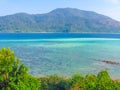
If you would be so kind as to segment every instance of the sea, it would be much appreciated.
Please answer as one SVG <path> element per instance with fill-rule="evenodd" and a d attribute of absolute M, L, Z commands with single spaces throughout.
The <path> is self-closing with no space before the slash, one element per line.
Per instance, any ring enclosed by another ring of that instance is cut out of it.
<path fill-rule="evenodd" d="M 91 73 L 96 74 L 102 70 L 107 70 L 112 78 L 119 78 L 120 76 L 120 64 L 110 64 L 103 61 L 110 61 L 120 63 L 120 34 L 107 34 L 87 33 L 0 33 L 0 48 L 9 48 L 15 52 L 15 56 L 21 59 L 21 60 L 20 64 L 24 64 L 28 66 L 29 68 L 29 73 L 30 73 L 35 76 L 57 75 L 59 75 L 67 77 L 71 76 L 77 73 L 77 74 L 81 74 L 85 75 Z"/>

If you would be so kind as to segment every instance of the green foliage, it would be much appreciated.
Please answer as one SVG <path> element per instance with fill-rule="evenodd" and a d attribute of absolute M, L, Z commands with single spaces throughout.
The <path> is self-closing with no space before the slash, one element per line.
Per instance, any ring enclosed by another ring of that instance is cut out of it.
<path fill-rule="evenodd" d="M 71 90 L 76 90 L 74 89 L 80 88 L 80 89 L 85 87 L 84 77 L 82 75 L 76 74 L 72 77 L 71 82 Z"/>
<path fill-rule="evenodd" d="M 97 79 L 97 77 L 96 76 L 92 74 L 88 74 L 87 76 L 86 74 L 85 81 L 85 86 L 86 84 L 85 90 L 89 90 L 87 89 L 92 90 L 96 90 L 97 85 L 96 87 Z"/>
<path fill-rule="evenodd" d="M 82 75 L 76 74 L 74 75 L 70 78 L 65 78 L 61 77 L 54 75 L 56 76 L 50 76 L 42 77 L 40 78 L 41 82 L 41 90 L 120 90 L 120 82 L 116 82 L 112 80 L 107 72 L 108 71 L 103 71 L 99 72 L 97 76 L 96 76 L 92 74 L 87 74 L 84 78 Z"/>
<path fill-rule="evenodd" d="M 50 76 L 42 77 L 40 78 L 41 82 L 41 90 L 70 90 L 70 86 L 69 83 L 70 83 L 68 79 L 54 75 L 55 76 Z"/>
<path fill-rule="evenodd" d="M 104 90 L 102 89 L 109 90 L 113 90 L 114 88 L 114 83 L 112 79 L 110 77 L 107 71 L 102 71 L 98 73 L 97 78 L 97 82 L 96 87 L 97 85 L 98 90 Z"/>
<path fill-rule="evenodd" d="M 28 69 L 24 64 L 20 65 L 19 64 L 20 60 L 19 59 L 15 57 L 14 52 L 9 49 L 4 49 L 4 48 L 0 50 L 0 90 L 39 90 L 40 88 L 40 83 L 38 79 L 34 77 L 29 74 L 28 73 Z"/>

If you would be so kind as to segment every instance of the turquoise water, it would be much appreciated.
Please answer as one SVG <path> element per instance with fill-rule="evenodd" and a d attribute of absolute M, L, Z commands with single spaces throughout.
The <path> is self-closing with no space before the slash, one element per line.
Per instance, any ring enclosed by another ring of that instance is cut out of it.
<path fill-rule="evenodd" d="M 17 40 L 13 39 L 7 40 L 0 40 L 0 48 L 4 47 L 8 47 L 12 49 L 10 50 L 14 50 L 17 57 L 21 58 L 21 63 L 22 63 L 26 64 L 29 68 L 30 73 L 36 76 L 41 76 L 45 75 L 56 74 L 64 76 L 70 76 L 76 73 L 86 74 L 88 73 L 92 73 L 96 74 L 100 71 L 106 69 L 107 69 L 111 76 L 112 77 L 120 77 L 120 65 L 112 65 L 101 62 L 96 60 L 106 60 L 118 62 L 120 63 L 120 39 L 116 39 L 94 38 L 59 38 L 57 39 L 21 39 Z"/>

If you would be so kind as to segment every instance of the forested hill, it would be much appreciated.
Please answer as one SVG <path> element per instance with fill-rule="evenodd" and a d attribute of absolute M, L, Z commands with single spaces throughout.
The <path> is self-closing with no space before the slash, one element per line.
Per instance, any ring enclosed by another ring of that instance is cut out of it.
<path fill-rule="evenodd" d="M 0 19 L 0 32 L 88 32 L 111 33 L 120 33 L 120 22 L 119 22 L 108 17 L 94 12 L 81 10 L 72 8 L 59 8 L 45 14 L 34 14 L 18 13 L 13 15 L 1 16 Z"/>

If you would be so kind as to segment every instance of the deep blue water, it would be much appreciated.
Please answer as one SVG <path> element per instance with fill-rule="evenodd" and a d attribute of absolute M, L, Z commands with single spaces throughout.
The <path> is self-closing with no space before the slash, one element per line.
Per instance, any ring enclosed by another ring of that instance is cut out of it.
<path fill-rule="evenodd" d="M 80 33 L 0 33 L 0 40 L 3 39 L 50 39 L 54 38 L 52 39 L 57 38 L 120 38 L 120 34 L 104 34 L 90 33 L 82 33 L 84 34 Z"/>
<path fill-rule="evenodd" d="M 15 51 L 15 55 L 20 58 L 21 58 L 21 63 L 23 63 L 27 65 L 30 69 L 29 69 L 31 74 L 38 76 L 46 75 L 55 74 L 66 76 L 69 76 L 74 74 L 75 73 L 81 73 L 83 74 L 92 73 L 96 74 L 97 73 L 101 70 L 107 69 L 112 77 L 120 77 L 120 65 L 112 65 L 101 62 L 96 60 L 106 60 L 118 62 L 120 63 L 120 34 L 84 34 L 60 33 L 61 34 L 55 33 L 41 33 L 43 34 L 37 33 L 28 33 L 30 34 L 22 33 L 1 33 L 0 36 L 0 48 L 7 47 L 5 48 L 10 48 Z"/>

